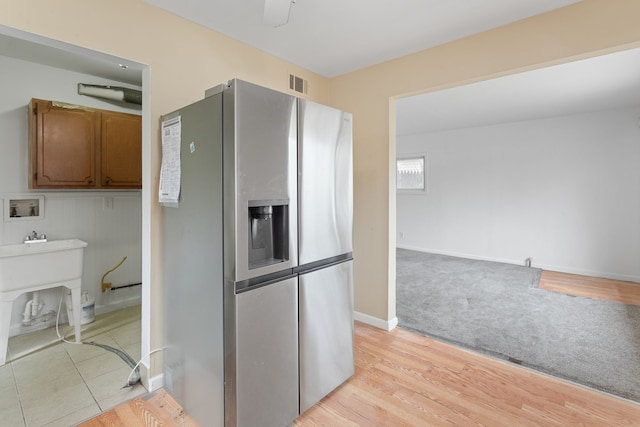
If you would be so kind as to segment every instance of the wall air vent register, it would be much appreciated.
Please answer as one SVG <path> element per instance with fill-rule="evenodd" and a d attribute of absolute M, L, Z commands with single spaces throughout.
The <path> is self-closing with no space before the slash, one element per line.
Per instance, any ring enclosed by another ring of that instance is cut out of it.
<path fill-rule="evenodd" d="M 290 74 L 289 77 L 289 86 L 290 90 L 291 90 L 298 93 L 305 94 L 307 93 L 307 81 L 300 77 Z"/>

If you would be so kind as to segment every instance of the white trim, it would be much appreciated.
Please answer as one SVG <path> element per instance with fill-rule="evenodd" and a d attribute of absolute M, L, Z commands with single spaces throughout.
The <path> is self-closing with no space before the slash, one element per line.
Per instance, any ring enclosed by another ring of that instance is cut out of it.
<path fill-rule="evenodd" d="M 148 392 L 152 392 L 164 386 L 164 372 L 160 372 L 160 373 L 152 377 L 149 376 L 149 367 L 151 354 L 147 354 L 139 363 L 140 373 L 140 380 L 143 385 L 147 390 Z M 155 353 L 160 350 L 155 350 L 151 353 Z"/>
<path fill-rule="evenodd" d="M 151 153 L 152 149 L 151 134 L 151 111 L 150 66 L 146 65 L 142 71 L 142 89 L 143 93 L 142 124 L 142 187 L 141 191 L 142 203 L 142 278 L 141 301 L 141 354 L 149 354 L 152 348 L 151 327 L 151 308 L 152 304 L 151 291 L 151 261 L 152 215 L 151 210 L 153 195 L 157 193 L 157 189 L 154 185 L 153 177 L 154 172 L 151 166 Z M 142 382 L 154 385 L 153 378 L 148 378 L 148 369 L 143 369 L 141 375 Z M 156 389 L 147 387 L 148 391 Z"/>
<path fill-rule="evenodd" d="M 354 314 L 354 320 L 359 321 L 378 328 L 383 330 L 390 331 L 396 327 L 398 323 L 397 317 L 387 321 L 379 318 L 362 313 L 356 311 Z"/>
<path fill-rule="evenodd" d="M 33 325 L 28 326 L 24 326 L 22 323 L 11 325 L 9 329 L 9 337 L 12 337 L 50 328 L 55 327 L 56 321 L 55 315 L 52 319 L 45 322 L 38 322 Z"/>
<path fill-rule="evenodd" d="M 132 297 L 109 304 L 97 306 L 95 306 L 95 315 L 100 315 L 133 306 L 141 304 L 141 296 L 132 296 Z M 39 322 L 30 326 L 24 326 L 22 323 L 11 325 L 9 335 L 11 337 L 25 334 L 44 329 L 55 327 L 56 323 L 56 317 L 54 316 L 51 320 L 44 322 Z M 61 308 L 59 328 L 69 328 L 67 314 L 64 308 Z"/>
<path fill-rule="evenodd" d="M 445 251 L 418 247 L 414 247 L 409 245 L 397 245 L 397 248 L 404 249 L 426 253 L 429 253 L 442 255 L 462 258 L 485 261 L 489 261 L 496 262 L 519 265 L 524 265 L 524 260 L 520 261 L 518 260 L 490 257 L 481 256 L 472 254 L 463 253 L 451 251 Z"/>
<path fill-rule="evenodd" d="M 130 307 L 132 306 L 141 305 L 142 300 L 140 295 L 136 295 L 125 299 L 121 300 L 108 304 L 95 306 L 95 314 L 99 315 Z M 112 290 L 108 292 L 113 292 Z"/>
<path fill-rule="evenodd" d="M 640 276 L 628 275 L 576 268 L 546 264 L 537 264 L 534 262 L 531 267 L 539 268 L 543 270 L 594 277 L 616 280 L 634 282 L 640 282 Z M 524 260 L 518 260 L 488 257 L 449 251 L 444 251 L 433 249 L 428 249 L 406 245 L 397 245 L 396 248 L 416 251 L 426 253 L 430 253 L 469 259 L 485 261 L 497 262 L 524 266 Z"/>
<path fill-rule="evenodd" d="M 148 375 L 141 376 L 142 383 L 149 392 L 152 392 L 159 389 L 163 387 L 164 383 L 164 375 L 165 374 L 161 373 L 153 377 L 148 377 Z"/>

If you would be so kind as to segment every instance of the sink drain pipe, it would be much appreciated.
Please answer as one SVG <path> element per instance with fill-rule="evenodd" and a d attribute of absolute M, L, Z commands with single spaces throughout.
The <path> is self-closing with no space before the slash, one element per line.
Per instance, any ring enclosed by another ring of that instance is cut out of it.
<path fill-rule="evenodd" d="M 32 299 L 27 302 L 23 313 L 23 317 L 22 324 L 25 326 L 31 326 L 39 322 L 47 322 L 52 319 L 56 312 L 52 310 L 42 313 L 45 306 L 45 303 L 39 299 L 39 291 L 32 291 Z"/>

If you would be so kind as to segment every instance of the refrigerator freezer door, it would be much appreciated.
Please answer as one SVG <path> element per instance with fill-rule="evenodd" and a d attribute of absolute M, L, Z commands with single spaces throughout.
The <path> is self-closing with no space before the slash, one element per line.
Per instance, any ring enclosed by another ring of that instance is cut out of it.
<path fill-rule="evenodd" d="M 240 281 L 272 273 L 297 266 L 297 104 L 293 96 L 239 80 L 233 80 L 223 96 L 225 216 L 225 254 L 234 256 L 225 260 L 226 279 Z M 254 212 L 250 212 L 250 207 L 272 212 L 273 235 L 268 238 L 258 238 L 259 219 Z"/>
<path fill-rule="evenodd" d="M 303 274 L 299 275 L 300 347 L 300 414 L 305 411 L 354 374 L 353 325 L 353 285 L 352 260 Z"/>
<path fill-rule="evenodd" d="M 237 391 L 236 395 L 237 415 L 237 426 L 282 426 L 291 425 L 298 415 L 298 286 L 298 278 L 295 277 L 237 294 L 236 300 L 237 306 L 236 365 Z"/>

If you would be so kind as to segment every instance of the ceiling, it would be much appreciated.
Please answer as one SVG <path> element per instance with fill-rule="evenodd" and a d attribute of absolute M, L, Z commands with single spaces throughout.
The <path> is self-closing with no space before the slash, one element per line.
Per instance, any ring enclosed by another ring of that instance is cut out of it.
<path fill-rule="evenodd" d="M 385 0 L 352 0 L 345 2 L 334 0 L 297 0 L 291 9 L 288 24 L 275 28 L 262 25 L 263 0 L 144 0 L 153 4 L 323 75 L 332 76 L 371 65 L 576 2 L 571 0 L 403 0 L 401 9 L 396 2 Z M 631 50 L 408 98 L 398 101 L 398 134 L 422 133 L 455 128 L 477 126 L 582 112 L 640 105 L 640 50 Z M 143 65 L 36 35 L 0 26 L 0 55 L 7 56 L 138 86 L 142 85 Z"/>
<path fill-rule="evenodd" d="M 265 0 L 144 0 L 149 3 L 278 57 L 326 77 L 332 77 L 386 61 L 578 2 L 579 0 L 445 0 L 296 0 L 290 10 L 288 24 L 273 28 L 263 23 Z"/>
<path fill-rule="evenodd" d="M 433 132 L 461 128 L 473 127 L 605 110 L 640 106 L 640 49 L 633 49 L 522 73 L 402 99 L 397 102 L 397 134 L 402 135 Z"/>

